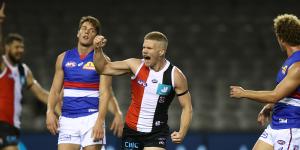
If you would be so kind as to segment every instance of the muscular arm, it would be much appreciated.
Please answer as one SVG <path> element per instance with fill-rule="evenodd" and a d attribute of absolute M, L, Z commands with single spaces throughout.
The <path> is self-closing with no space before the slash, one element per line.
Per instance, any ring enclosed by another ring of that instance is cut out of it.
<path fill-rule="evenodd" d="M 181 138 L 180 141 L 176 141 L 176 138 L 174 138 L 173 142 L 177 143 L 177 142 L 181 143 L 186 134 L 190 125 L 190 123 L 192 119 L 192 111 L 191 96 L 189 92 L 185 94 L 178 97 L 180 104 L 182 108 L 182 112 L 181 116 L 179 133 Z M 175 86 L 175 90 L 176 94 L 180 94 L 183 93 L 188 90 L 188 86 L 187 81 L 184 75 L 180 70 L 176 68 L 174 75 Z"/>
<path fill-rule="evenodd" d="M 133 58 L 121 61 L 110 62 L 105 56 L 104 54 L 101 46 L 97 46 L 100 41 L 104 39 L 102 39 L 101 36 L 97 36 L 94 40 L 94 64 L 96 69 L 98 73 L 105 75 L 120 75 L 132 72 L 133 73 L 135 73 L 135 70 L 134 70 L 140 63 L 141 62 L 140 59 L 133 59 Z"/>
<path fill-rule="evenodd" d="M 56 62 L 55 73 L 52 85 L 50 91 L 50 93 L 48 99 L 47 111 L 53 112 L 55 108 L 55 107 L 61 98 L 60 94 L 63 86 L 64 74 L 62 67 L 62 63 L 65 53 L 63 53 L 59 55 Z"/>
<path fill-rule="evenodd" d="M 49 95 L 49 92 L 45 90 L 45 89 L 40 86 L 40 85 L 34 77 L 30 69 L 28 70 L 27 81 L 27 86 L 33 93 L 38 99 L 39 100 L 45 104 L 47 104 L 47 100 Z"/>
<path fill-rule="evenodd" d="M 275 103 L 282 99 L 283 98 L 289 95 L 296 90 L 296 89 L 300 84 L 300 62 L 294 64 L 290 67 L 286 76 L 275 88 L 274 90 L 268 91 L 260 91 L 248 90 L 244 90 L 243 88 L 236 86 L 231 86 L 231 97 L 240 98 L 247 98 L 258 102 L 265 103 Z"/>
<path fill-rule="evenodd" d="M 59 108 L 60 106 L 59 104 L 58 107 L 56 107 L 57 103 L 61 101 L 61 92 L 63 85 L 64 77 L 64 73 L 62 67 L 62 63 L 65 53 L 63 53 L 59 55 L 56 62 L 55 73 L 53 81 L 48 99 L 47 111 L 46 120 L 46 124 L 49 131 L 53 134 L 59 133 L 58 132 L 58 120 L 56 115 L 55 114 L 55 108 Z"/>

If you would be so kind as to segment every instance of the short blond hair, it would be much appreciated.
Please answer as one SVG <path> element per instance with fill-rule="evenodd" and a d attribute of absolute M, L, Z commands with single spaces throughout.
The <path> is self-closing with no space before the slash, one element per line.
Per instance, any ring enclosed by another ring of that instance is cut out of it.
<path fill-rule="evenodd" d="M 144 38 L 144 40 L 153 40 L 157 41 L 162 42 L 165 49 L 167 49 L 168 44 L 168 40 L 166 36 L 162 33 L 157 31 L 154 31 L 147 33 Z"/>
<path fill-rule="evenodd" d="M 274 20 L 274 28 L 276 36 L 281 40 L 287 43 L 292 46 L 295 46 L 300 45 L 300 21 L 295 15 L 289 14 L 278 15 Z"/>

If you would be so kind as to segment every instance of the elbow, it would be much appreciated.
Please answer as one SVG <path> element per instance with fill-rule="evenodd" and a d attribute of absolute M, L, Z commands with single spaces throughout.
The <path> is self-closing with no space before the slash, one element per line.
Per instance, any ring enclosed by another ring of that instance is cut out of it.
<path fill-rule="evenodd" d="M 270 98 L 268 98 L 266 103 L 270 103 L 275 104 L 276 103 L 284 97 L 280 96 L 277 94 L 273 92 L 269 97 Z"/>

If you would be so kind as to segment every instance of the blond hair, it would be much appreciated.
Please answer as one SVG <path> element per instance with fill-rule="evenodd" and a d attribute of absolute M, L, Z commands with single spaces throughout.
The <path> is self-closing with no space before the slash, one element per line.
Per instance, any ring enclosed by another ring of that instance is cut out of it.
<path fill-rule="evenodd" d="M 289 14 L 278 15 L 274 20 L 274 27 L 275 33 L 278 38 L 284 42 L 288 43 L 289 45 L 294 46 L 300 45 L 300 21 L 295 15 Z"/>
<path fill-rule="evenodd" d="M 152 31 L 145 35 L 144 40 L 153 40 L 157 41 L 162 42 L 165 49 L 167 49 L 168 44 L 168 40 L 166 36 L 162 33 L 157 31 Z"/>

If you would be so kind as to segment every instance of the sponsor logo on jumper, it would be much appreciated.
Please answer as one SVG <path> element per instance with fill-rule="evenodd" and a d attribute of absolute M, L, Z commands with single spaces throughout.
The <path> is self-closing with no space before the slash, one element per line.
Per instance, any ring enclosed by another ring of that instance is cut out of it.
<path fill-rule="evenodd" d="M 158 80 L 156 79 L 152 79 L 152 83 L 158 83 Z"/>
<path fill-rule="evenodd" d="M 76 66 L 77 65 L 76 62 L 72 61 L 70 61 L 66 63 L 65 66 L 65 67 L 70 68 L 72 68 Z"/>
<path fill-rule="evenodd" d="M 83 69 L 88 70 L 95 70 L 95 66 L 94 66 L 93 62 L 87 62 L 83 67 Z"/>
<path fill-rule="evenodd" d="M 163 84 L 159 84 L 157 90 L 156 94 L 157 93 L 159 95 L 168 95 L 169 94 L 171 90 L 171 86 L 169 85 Z"/>
<path fill-rule="evenodd" d="M 148 84 L 144 81 L 140 79 L 138 79 L 137 82 L 138 84 L 144 87 L 148 86 L 146 85 Z"/>
<path fill-rule="evenodd" d="M 124 145 L 126 148 L 139 148 L 139 143 L 131 142 L 125 142 Z"/>
<path fill-rule="evenodd" d="M 288 121 L 288 119 L 286 118 L 279 118 L 279 123 L 287 123 Z"/>

